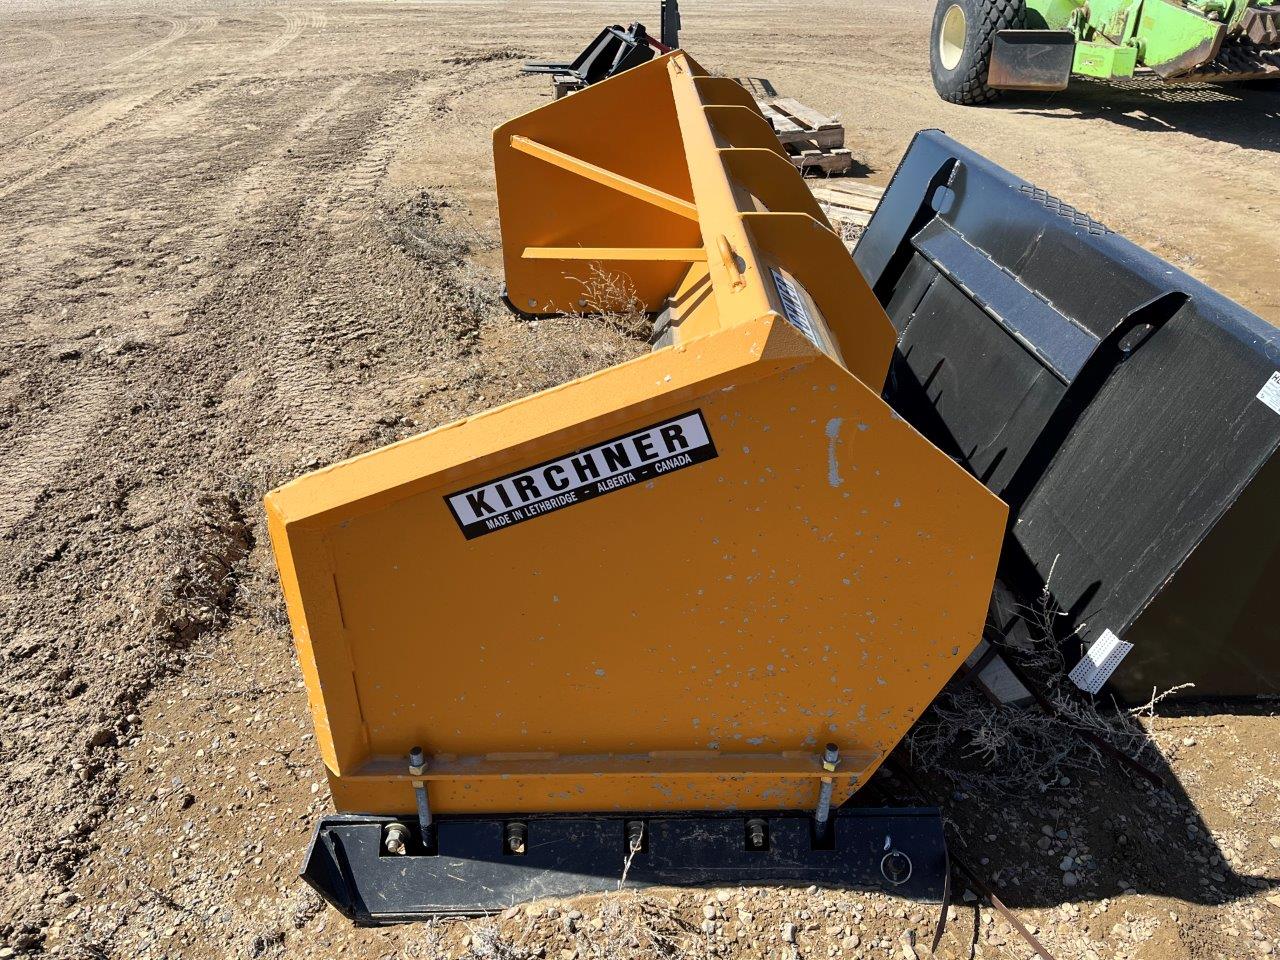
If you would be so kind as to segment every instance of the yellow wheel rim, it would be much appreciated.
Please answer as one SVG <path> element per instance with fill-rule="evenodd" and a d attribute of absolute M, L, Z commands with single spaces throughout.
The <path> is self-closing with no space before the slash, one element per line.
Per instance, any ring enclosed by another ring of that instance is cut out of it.
<path fill-rule="evenodd" d="M 940 61 L 946 70 L 952 70 L 958 65 L 964 50 L 967 23 L 964 11 L 959 4 L 952 4 L 944 16 L 938 40 L 938 53 Z"/>

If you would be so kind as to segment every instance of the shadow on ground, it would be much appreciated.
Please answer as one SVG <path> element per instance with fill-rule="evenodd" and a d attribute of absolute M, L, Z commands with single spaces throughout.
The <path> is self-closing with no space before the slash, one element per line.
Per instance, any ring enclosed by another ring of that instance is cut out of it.
<path fill-rule="evenodd" d="M 1279 151 L 1280 143 L 1280 81 L 1251 84 L 1201 84 L 1173 85 L 1151 78 L 1138 78 L 1107 82 L 1083 79 L 1073 80 L 1068 90 L 1049 95 L 1009 94 L 997 104 L 1000 109 L 1052 118 L 1073 119 L 1102 119 L 1143 132 L 1184 132 L 1205 140 L 1226 143 L 1257 150 Z"/>
<path fill-rule="evenodd" d="M 962 748 L 947 759 L 948 772 L 919 769 L 905 743 L 874 779 L 859 803 L 932 803 L 940 806 L 947 822 L 952 856 L 972 869 L 1012 907 L 1042 908 L 1135 894 L 1152 895 L 1213 908 L 1280 887 L 1280 874 L 1255 864 L 1273 860 L 1266 835 L 1276 831 L 1260 810 L 1263 822 L 1248 827 L 1235 815 L 1230 830 L 1213 831 L 1169 762 L 1146 763 L 1146 768 L 1165 784 L 1157 788 L 1142 772 L 1112 757 L 1102 757 L 1094 768 L 1043 788 L 1016 792 L 991 790 L 985 783 L 983 765 Z M 1280 703 L 1263 702 L 1182 704 L 1162 712 L 1162 723 L 1220 727 L 1221 721 L 1275 716 Z M 1259 833 L 1248 850 L 1240 849 L 1240 833 Z"/>

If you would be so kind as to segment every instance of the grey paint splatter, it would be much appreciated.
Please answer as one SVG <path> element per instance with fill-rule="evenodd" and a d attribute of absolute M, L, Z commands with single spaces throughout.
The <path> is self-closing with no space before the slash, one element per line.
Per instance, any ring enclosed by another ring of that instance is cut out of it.
<path fill-rule="evenodd" d="M 836 454 L 836 446 L 842 424 L 842 418 L 837 417 L 829 420 L 826 425 L 825 432 L 828 439 L 828 482 L 834 489 L 842 485 L 843 481 L 839 473 L 839 467 Z"/>

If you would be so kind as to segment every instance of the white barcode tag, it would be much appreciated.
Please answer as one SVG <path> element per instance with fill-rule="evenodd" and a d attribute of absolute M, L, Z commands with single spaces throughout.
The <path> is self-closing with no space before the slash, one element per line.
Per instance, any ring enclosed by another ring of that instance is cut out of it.
<path fill-rule="evenodd" d="M 1258 399 L 1278 414 L 1280 414 L 1280 371 L 1276 371 L 1263 386 L 1257 395 Z"/>
<path fill-rule="evenodd" d="M 798 290 L 792 282 L 775 268 L 771 268 L 771 273 L 782 303 L 786 320 L 798 330 L 818 349 L 822 349 L 810 315 Z"/>
<path fill-rule="evenodd" d="M 1105 629 L 1102 634 L 1090 647 L 1083 658 L 1069 673 L 1069 678 L 1080 689 L 1091 694 L 1097 694 L 1129 651 L 1133 649 L 1133 645 L 1122 640 L 1109 629 Z"/>

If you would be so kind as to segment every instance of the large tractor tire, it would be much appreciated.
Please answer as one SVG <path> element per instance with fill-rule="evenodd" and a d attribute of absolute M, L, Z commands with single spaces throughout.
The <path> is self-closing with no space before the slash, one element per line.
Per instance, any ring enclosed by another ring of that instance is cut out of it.
<path fill-rule="evenodd" d="M 1025 23 L 1025 0 L 939 0 L 933 20 L 930 53 L 931 70 L 935 89 L 944 100 L 961 105 L 979 105 L 995 101 L 1001 93 L 987 85 L 993 43 L 997 30 L 1022 28 Z"/>

